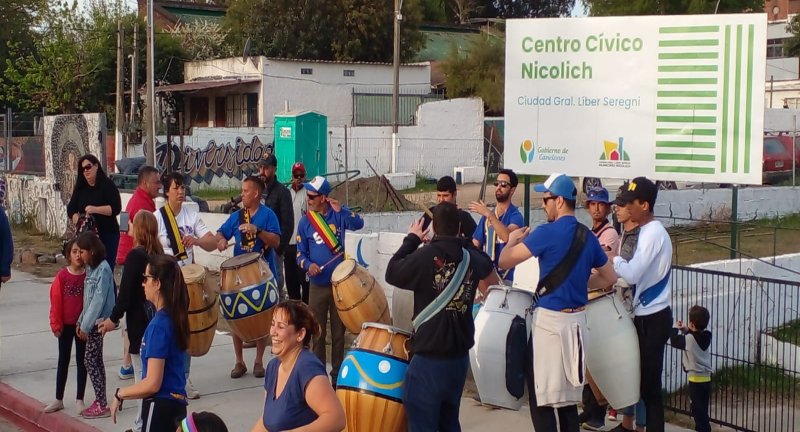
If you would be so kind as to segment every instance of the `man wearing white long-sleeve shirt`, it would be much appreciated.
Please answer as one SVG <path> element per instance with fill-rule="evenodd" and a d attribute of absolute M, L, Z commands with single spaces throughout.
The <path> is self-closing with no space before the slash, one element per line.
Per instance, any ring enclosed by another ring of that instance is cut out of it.
<path fill-rule="evenodd" d="M 634 322 L 639 339 L 641 376 L 641 395 L 646 407 L 648 432 L 664 432 L 664 416 L 662 392 L 662 378 L 664 350 L 670 333 L 672 318 L 670 303 L 671 289 L 670 277 L 671 269 L 672 247 L 669 235 L 663 225 L 654 219 L 653 209 L 656 201 L 658 189 L 652 181 L 643 177 L 637 177 L 618 195 L 614 203 L 625 208 L 630 214 L 631 221 L 638 223 L 640 228 L 639 236 L 635 253 L 629 261 L 619 256 L 613 258 L 614 269 L 618 275 L 631 285 L 636 285 L 633 302 L 634 312 Z M 614 430 L 619 431 L 627 430 L 620 425 Z"/>

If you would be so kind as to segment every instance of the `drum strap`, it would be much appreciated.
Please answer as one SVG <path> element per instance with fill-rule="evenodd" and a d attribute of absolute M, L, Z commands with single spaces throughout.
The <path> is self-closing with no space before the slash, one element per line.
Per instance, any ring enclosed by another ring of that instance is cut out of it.
<path fill-rule="evenodd" d="M 338 237 L 325 220 L 321 213 L 311 210 L 310 209 L 307 213 L 308 220 L 313 228 L 322 239 L 323 241 L 333 254 L 337 254 L 342 251 L 342 246 Z"/>
<path fill-rule="evenodd" d="M 181 240 L 181 235 L 174 215 L 168 204 L 166 204 L 158 211 L 160 211 L 165 224 L 168 240 L 173 251 L 175 258 L 179 260 L 184 260 L 188 258 L 188 255 Z"/>
<path fill-rule="evenodd" d="M 571 245 L 564 258 L 552 271 L 539 281 L 536 291 L 537 296 L 541 297 L 552 293 L 563 284 L 568 277 L 581 253 L 586 243 L 589 231 L 587 227 L 580 223 L 577 223 L 576 230 Z"/>
<path fill-rule="evenodd" d="M 639 302 L 642 306 L 646 307 L 662 293 L 667 287 L 670 275 L 671 272 L 668 271 L 665 277 L 654 285 L 642 291 L 639 297 Z M 634 287 L 634 294 L 636 290 Z"/>
<path fill-rule="evenodd" d="M 457 268 L 451 280 L 442 292 L 427 306 L 422 310 L 412 322 L 414 331 L 416 331 L 426 322 L 435 315 L 442 310 L 450 303 L 465 279 L 470 262 L 470 256 L 467 250 L 462 247 L 462 259 Z"/>

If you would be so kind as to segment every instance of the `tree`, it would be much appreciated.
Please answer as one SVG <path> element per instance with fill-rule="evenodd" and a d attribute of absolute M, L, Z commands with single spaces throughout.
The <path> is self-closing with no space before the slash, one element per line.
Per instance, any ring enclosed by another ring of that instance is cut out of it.
<path fill-rule="evenodd" d="M 700 0 L 583 0 L 591 16 L 651 15 L 711 14 L 721 13 L 763 12 L 764 0 L 720 0 L 717 10 L 717 1 Z"/>
<path fill-rule="evenodd" d="M 450 22 L 448 15 L 448 8 L 447 8 L 444 0 L 421 0 L 422 16 L 422 21 L 428 23 L 434 23 L 445 24 Z"/>
<path fill-rule="evenodd" d="M 792 34 L 793 36 L 785 40 L 783 45 L 784 55 L 788 57 L 795 57 L 800 56 L 800 20 L 796 14 L 789 22 L 787 25 L 786 30 Z"/>
<path fill-rule="evenodd" d="M 264 55 L 270 57 L 323 60 L 360 61 L 391 61 L 393 50 L 393 1 L 387 0 L 232 0 L 222 27 L 229 32 L 231 42 L 238 47 L 243 45 L 245 40 L 251 38 L 251 55 Z M 404 0 L 401 33 L 401 59 L 410 59 L 422 47 L 423 39 L 418 29 L 422 16 L 419 0 Z"/>
<path fill-rule="evenodd" d="M 575 0 L 481 0 L 484 4 L 484 15 L 488 17 L 509 18 L 544 17 L 550 17 L 567 16 L 573 8 L 575 4 Z"/>
<path fill-rule="evenodd" d="M 495 114 L 502 113 L 504 105 L 504 84 L 505 40 L 488 34 L 484 34 L 472 44 L 465 55 L 460 54 L 455 44 L 451 47 L 448 57 L 443 64 L 443 68 L 447 81 L 447 93 L 449 98 L 464 97 L 482 97 L 487 112 Z"/>
<path fill-rule="evenodd" d="M 465 24 L 469 18 L 470 18 L 482 8 L 477 0 L 451 0 L 451 5 L 455 19 L 458 24 Z"/>
<path fill-rule="evenodd" d="M 218 23 L 205 20 L 199 20 L 188 24 L 179 23 L 169 31 L 179 42 L 187 57 L 191 60 L 206 60 L 218 58 L 230 57 L 234 55 L 234 47 L 228 43 L 228 32 Z"/>
<path fill-rule="evenodd" d="M 16 104 L 21 95 L 15 93 L 6 81 L 3 75 L 8 60 L 15 60 L 14 54 L 28 55 L 34 51 L 34 35 L 33 28 L 42 10 L 46 8 L 47 0 L 3 0 L 3 12 L 0 16 L 0 106 L 9 106 L 13 108 L 21 108 Z"/>

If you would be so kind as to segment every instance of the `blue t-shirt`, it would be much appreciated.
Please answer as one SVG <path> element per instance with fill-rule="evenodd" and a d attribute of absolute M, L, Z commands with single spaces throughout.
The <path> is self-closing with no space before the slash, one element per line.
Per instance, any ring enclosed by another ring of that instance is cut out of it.
<path fill-rule="evenodd" d="M 304 215 L 299 221 L 297 235 L 297 246 L 298 250 L 297 263 L 307 273 L 312 263 L 325 267 L 320 274 L 309 278 L 310 282 L 316 285 L 330 285 L 333 272 L 337 265 L 343 261 L 343 255 L 334 260 L 335 255 L 316 231 L 310 222 L 308 216 Z M 335 212 L 331 207 L 323 217 L 343 247 L 345 243 L 345 231 L 362 229 L 364 225 L 364 221 L 361 216 L 342 205 L 340 212 Z"/>
<path fill-rule="evenodd" d="M 242 240 L 239 228 L 241 224 L 240 219 L 240 213 L 244 210 L 238 210 L 232 213 L 222 226 L 218 230 L 228 241 L 232 236 L 235 240 L 234 257 L 249 252 L 261 252 L 265 247 L 264 243 L 257 237 L 254 243 L 254 247 L 249 251 L 242 249 L 241 244 Z M 281 234 L 280 224 L 274 212 L 267 206 L 260 204 L 258 209 L 255 214 L 251 216 L 250 222 L 262 230 L 279 235 Z M 276 265 L 273 251 L 271 249 L 264 252 L 264 257 L 267 261 L 271 271 L 277 277 Z"/>
<path fill-rule="evenodd" d="M 279 397 L 275 399 L 278 370 L 281 363 L 278 358 L 272 359 L 267 366 L 264 385 L 266 392 L 266 398 L 262 418 L 262 422 L 268 431 L 281 431 L 294 429 L 309 424 L 317 419 L 318 415 L 310 408 L 305 399 L 305 391 L 308 384 L 314 377 L 319 376 L 328 377 L 325 367 L 319 359 L 307 349 L 302 349 L 290 374 L 283 390 Z"/>
<path fill-rule="evenodd" d="M 552 293 L 540 298 L 538 306 L 551 310 L 557 311 L 567 308 L 576 308 L 584 306 L 588 303 L 587 284 L 592 269 L 605 265 L 608 259 L 595 235 L 588 235 L 586 243 L 580 255 L 566 280 Z M 538 226 L 531 234 L 526 237 L 523 243 L 539 261 L 540 281 L 553 270 L 563 260 L 570 248 L 578 222 L 574 216 L 563 216 L 556 221 Z"/>
<path fill-rule="evenodd" d="M 147 377 L 147 363 L 150 358 L 161 359 L 165 360 L 163 377 L 161 386 L 154 397 L 175 400 L 186 403 L 186 394 L 185 390 L 186 380 L 184 371 L 186 358 L 185 350 L 179 350 L 172 322 L 165 309 L 161 309 L 155 315 L 146 328 L 141 344 L 140 352 L 142 360 L 142 378 Z"/>
<path fill-rule="evenodd" d="M 481 244 L 481 248 L 493 261 L 495 266 L 500 274 L 500 277 L 506 280 L 513 280 L 514 274 L 514 269 L 510 269 L 506 274 L 505 269 L 500 269 L 498 264 L 500 254 L 505 246 L 506 242 L 497 237 L 494 253 L 489 249 L 489 245 L 487 241 L 488 236 L 488 232 L 491 226 L 488 222 L 486 217 L 482 217 L 479 221 L 476 229 L 473 235 L 473 239 L 477 240 Z M 524 217 L 517 207 L 511 204 L 504 214 L 498 219 L 507 227 L 513 224 L 521 228 L 524 224 Z M 494 227 L 490 229 L 494 232 Z"/>

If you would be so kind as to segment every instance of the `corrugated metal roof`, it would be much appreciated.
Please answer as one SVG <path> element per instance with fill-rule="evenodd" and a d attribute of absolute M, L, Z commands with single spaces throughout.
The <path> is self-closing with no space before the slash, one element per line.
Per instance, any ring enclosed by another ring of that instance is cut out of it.
<path fill-rule="evenodd" d="M 349 64 L 372 65 L 392 66 L 392 63 L 382 62 L 349 61 L 327 60 L 301 59 L 266 57 L 267 60 L 276 61 L 294 62 L 313 63 Z M 401 66 L 420 67 L 425 67 L 430 64 L 427 62 L 415 62 L 413 63 L 401 63 Z"/>
<path fill-rule="evenodd" d="M 258 78 L 245 78 L 241 79 L 229 79 L 215 80 L 197 81 L 161 86 L 155 88 L 156 93 L 171 92 L 188 92 L 204 90 L 208 89 L 226 87 L 235 85 L 252 83 L 262 81 Z"/>

